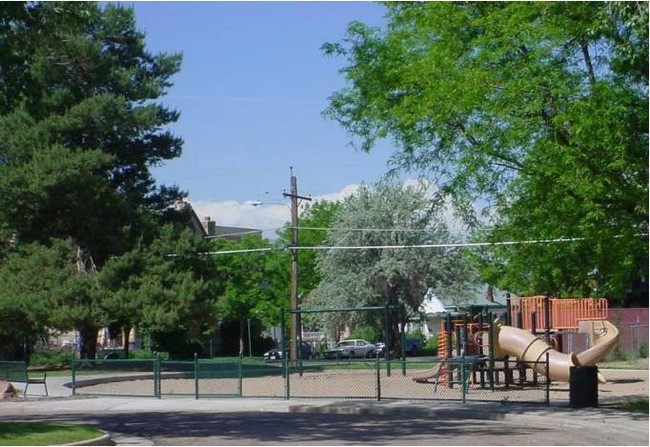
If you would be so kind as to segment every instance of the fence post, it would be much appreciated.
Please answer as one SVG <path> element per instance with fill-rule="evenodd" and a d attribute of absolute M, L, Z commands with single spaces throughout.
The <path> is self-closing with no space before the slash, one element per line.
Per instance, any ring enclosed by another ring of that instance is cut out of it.
<path fill-rule="evenodd" d="M 72 396 L 75 396 L 76 392 L 76 360 L 73 355 L 73 357 L 71 363 L 71 376 L 72 392 Z"/>
<path fill-rule="evenodd" d="M 465 384 L 466 376 L 466 363 L 465 365 L 466 361 L 464 350 L 462 353 L 461 359 L 460 376 L 461 380 L 462 398 L 462 402 L 465 403 L 466 401 L 466 382 Z"/>
<path fill-rule="evenodd" d="M 243 355 L 244 354 L 240 353 L 238 363 L 238 391 L 239 397 L 242 397 L 243 389 Z"/>
<path fill-rule="evenodd" d="M 301 307 L 298 305 L 297 310 L 298 312 L 296 316 L 297 326 L 297 332 L 296 336 L 297 340 L 296 343 L 298 347 L 296 351 L 299 369 L 299 374 L 301 378 L 303 374 L 302 344 L 302 316 Z"/>
<path fill-rule="evenodd" d="M 381 401 L 381 375 L 380 371 L 381 369 L 380 362 L 380 358 L 378 354 L 376 356 L 376 375 L 377 395 L 377 401 Z"/>
<path fill-rule="evenodd" d="M 195 391 L 195 399 L 199 400 L 199 371 L 198 354 L 194 352 L 194 365 Z"/>
<path fill-rule="evenodd" d="M 640 321 L 638 315 L 636 324 L 632 325 L 632 330 L 630 331 L 632 334 L 631 339 L 632 337 L 633 362 L 635 366 L 636 366 L 640 357 L 640 344 L 639 325 Z"/>
<path fill-rule="evenodd" d="M 290 398 L 290 369 L 289 360 L 287 355 L 283 355 L 283 368 L 285 375 L 285 399 L 289 400 Z"/>
<path fill-rule="evenodd" d="M 406 346 L 406 338 L 405 331 L 407 322 L 406 319 L 406 312 L 405 307 L 401 303 L 399 311 L 400 315 L 399 319 L 402 323 L 400 333 L 401 356 L 402 370 L 402 375 L 406 377 L 406 354 L 405 350 Z"/>
<path fill-rule="evenodd" d="M 154 397 L 160 399 L 161 397 L 161 387 L 160 380 L 161 382 L 160 359 L 160 354 L 156 353 L 154 360 L 153 358 L 154 386 Z"/>
<path fill-rule="evenodd" d="M 491 311 L 488 315 L 489 328 L 488 335 L 488 365 L 490 388 L 491 391 L 494 391 L 494 373 L 494 347 L 495 339 L 494 334 L 495 326 L 494 322 Z"/>
<path fill-rule="evenodd" d="M 284 382 L 284 391 L 285 399 L 289 400 L 290 396 L 290 392 L 289 365 L 288 359 L 289 355 L 286 355 L 285 344 L 285 308 L 282 306 L 280 316 L 281 338 L 280 347 L 282 354 L 282 367 Z"/>
<path fill-rule="evenodd" d="M 545 397 L 547 406 L 550 406 L 550 382 L 551 384 L 550 373 L 549 353 L 547 350 L 546 355 L 546 395 Z"/>
<path fill-rule="evenodd" d="M 385 341 L 385 345 L 386 351 L 385 355 L 387 368 L 386 371 L 388 377 L 392 376 L 391 375 L 391 368 L 392 346 L 392 341 L 390 335 L 390 326 L 389 305 L 387 301 L 385 305 L 384 316 L 385 322 L 384 320 Z"/>

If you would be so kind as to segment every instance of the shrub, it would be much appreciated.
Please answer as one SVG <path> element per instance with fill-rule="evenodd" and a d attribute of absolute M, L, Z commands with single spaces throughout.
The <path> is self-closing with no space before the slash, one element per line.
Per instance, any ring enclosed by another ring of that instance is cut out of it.
<path fill-rule="evenodd" d="M 648 358 L 648 344 L 646 343 L 641 343 L 638 349 L 639 357 L 640 358 Z"/>
<path fill-rule="evenodd" d="M 149 350 L 143 349 L 133 349 L 129 351 L 129 359 L 145 360 L 154 359 L 158 355 L 161 360 L 170 360 L 170 355 L 166 352 L 153 352 Z"/>
<path fill-rule="evenodd" d="M 370 342 L 377 340 L 377 334 L 376 330 L 372 328 L 367 326 L 363 326 L 356 329 L 351 333 L 348 339 L 363 339 Z"/>
<path fill-rule="evenodd" d="M 75 354 L 72 350 L 54 349 L 39 349 L 32 353 L 29 358 L 29 366 L 32 367 L 59 368 L 64 368 L 70 366 Z"/>
<path fill-rule="evenodd" d="M 423 341 L 425 340 L 425 336 L 423 335 L 422 331 L 418 329 L 418 330 L 410 332 L 405 333 L 405 339 L 418 339 Z"/>
<path fill-rule="evenodd" d="M 421 351 L 421 355 L 426 356 L 435 356 L 437 355 L 438 345 L 438 337 L 439 336 L 435 335 L 434 336 L 426 340 L 426 342 Z"/>
<path fill-rule="evenodd" d="M 625 361 L 629 360 L 629 353 L 627 353 L 621 350 L 619 346 L 617 346 L 614 350 L 609 353 L 605 359 L 605 361 Z"/>

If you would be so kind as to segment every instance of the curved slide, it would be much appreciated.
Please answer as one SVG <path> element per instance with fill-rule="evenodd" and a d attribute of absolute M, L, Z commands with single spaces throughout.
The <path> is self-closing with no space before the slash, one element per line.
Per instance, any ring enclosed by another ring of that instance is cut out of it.
<path fill-rule="evenodd" d="M 419 383 L 428 383 L 430 379 L 435 379 L 439 376 L 443 363 L 440 363 L 432 369 L 417 373 L 412 376 L 412 380 Z"/>
<path fill-rule="evenodd" d="M 514 355 L 521 361 L 536 362 L 535 369 L 540 373 L 545 374 L 545 354 L 549 353 L 549 379 L 557 381 L 569 381 L 570 366 L 594 366 L 608 354 L 616 345 L 619 333 L 618 329 L 612 324 L 605 320 L 593 320 L 582 322 L 580 330 L 589 332 L 592 347 L 576 355 L 575 353 L 565 354 L 556 351 L 543 340 L 529 332 L 516 328 L 503 325 L 497 321 L 495 332 L 495 343 L 494 350 L 495 356 Z M 605 378 L 599 374 L 599 381 L 604 384 Z"/>
<path fill-rule="evenodd" d="M 585 332 L 589 334 L 591 347 L 576 355 L 575 353 L 565 354 L 555 350 L 543 340 L 529 332 L 513 327 L 503 325 L 499 320 L 495 324 L 495 339 L 494 353 L 495 357 L 514 356 L 521 361 L 536 362 L 534 369 L 541 374 L 546 374 L 545 361 L 545 354 L 549 353 L 549 376 L 551 380 L 569 382 L 570 366 L 594 366 L 606 356 L 617 344 L 619 333 L 618 329 L 608 321 L 603 320 L 580 321 L 580 332 Z M 442 363 L 436 368 L 415 375 L 411 378 L 418 383 L 425 383 L 437 377 Z M 599 373 L 599 383 L 606 383 L 605 378 Z"/>

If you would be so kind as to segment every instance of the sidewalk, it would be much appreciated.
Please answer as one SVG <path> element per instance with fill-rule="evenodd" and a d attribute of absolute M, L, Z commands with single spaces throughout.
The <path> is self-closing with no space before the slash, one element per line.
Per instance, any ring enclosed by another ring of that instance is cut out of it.
<path fill-rule="evenodd" d="M 332 426 L 332 444 L 359 443 L 371 443 L 381 432 L 375 428 L 365 428 L 364 424 L 376 425 L 379 421 L 392 421 L 400 426 L 389 445 L 406 439 L 412 444 L 436 445 L 435 431 L 451 430 L 455 441 L 472 445 L 502 445 L 517 441 L 500 438 L 504 433 L 518 434 L 543 445 L 648 445 L 648 415 L 635 415 L 606 408 L 571 409 L 566 403 L 543 406 L 485 403 L 466 404 L 432 401 L 350 401 L 329 399 L 301 400 L 240 398 L 198 399 L 183 397 L 167 397 L 160 399 L 149 397 L 72 397 L 70 389 L 62 386 L 70 380 L 66 377 L 48 377 L 49 397 L 35 395 L 41 390 L 30 386 L 28 399 L 0 401 L 0 413 L 5 420 L 55 420 L 95 424 L 107 431 L 118 445 L 152 445 L 153 437 L 159 442 L 170 436 L 182 445 L 193 444 L 225 443 L 219 423 L 212 427 L 206 422 L 199 429 L 187 430 L 196 421 L 212 421 L 220 418 L 233 424 L 235 420 L 244 425 L 241 433 L 230 435 L 226 443 L 236 443 L 233 439 L 246 443 L 281 444 L 305 443 L 314 433 L 313 427 Z M 293 414 L 292 422 L 299 418 L 305 423 L 303 428 L 298 424 L 290 436 L 282 432 L 286 414 Z M 270 431 L 259 420 L 278 427 L 275 432 L 257 437 L 250 434 L 258 430 Z M 176 432 L 195 432 L 194 437 L 175 438 Z M 481 427 L 482 438 L 470 437 L 476 427 Z M 475 428 L 467 432 L 453 430 L 457 426 Z M 381 429 L 392 435 L 391 422 Z M 346 434 L 355 425 L 357 432 Z M 453 445 L 445 434 L 446 445 Z"/>

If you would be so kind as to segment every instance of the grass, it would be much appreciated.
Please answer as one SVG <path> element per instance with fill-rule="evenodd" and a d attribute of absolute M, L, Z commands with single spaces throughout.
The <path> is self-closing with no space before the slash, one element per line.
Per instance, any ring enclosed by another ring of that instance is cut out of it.
<path fill-rule="evenodd" d="M 606 361 L 602 361 L 597 364 L 600 369 L 645 369 L 645 370 L 649 369 L 649 358 L 639 358 L 635 360 L 622 360 Z"/>
<path fill-rule="evenodd" d="M 649 404 L 648 400 L 639 400 L 637 401 L 633 401 L 616 404 L 614 407 L 620 410 L 636 413 L 649 414 Z"/>
<path fill-rule="evenodd" d="M 95 438 L 102 436 L 103 432 L 93 427 L 82 425 L 22 422 L 0 422 L 0 446 L 17 446 L 30 445 L 34 446 L 47 445 L 61 445 Z"/>

